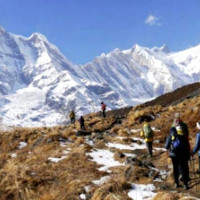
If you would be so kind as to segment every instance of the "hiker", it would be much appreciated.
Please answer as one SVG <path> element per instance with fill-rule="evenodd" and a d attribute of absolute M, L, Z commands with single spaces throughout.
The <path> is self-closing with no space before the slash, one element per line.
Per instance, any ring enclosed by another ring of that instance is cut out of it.
<path fill-rule="evenodd" d="M 80 129 L 85 130 L 85 126 L 84 123 L 85 121 L 82 115 L 79 119 L 80 127 Z"/>
<path fill-rule="evenodd" d="M 122 124 L 122 119 L 121 115 L 118 115 L 115 119 L 116 124 Z"/>
<path fill-rule="evenodd" d="M 181 174 L 184 185 L 184 189 L 189 189 L 188 184 L 189 178 L 188 161 L 188 157 L 190 153 L 189 149 L 188 148 L 188 142 L 187 138 L 183 135 L 180 135 L 175 127 L 171 127 L 169 136 L 167 138 L 166 142 L 165 147 L 169 152 L 169 157 L 171 158 L 173 166 L 173 175 L 175 184 L 175 188 L 176 188 L 180 187 L 179 182 L 179 175 Z"/>
<path fill-rule="evenodd" d="M 101 102 L 101 108 L 104 119 L 106 116 L 106 112 L 105 114 L 106 108 L 106 104 L 103 102 Z"/>
<path fill-rule="evenodd" d="M 200 130 L 196 135 L 196 142 L 195 146 L 192 151 L 191 153 L 192 157 L 198 150 L 199 165 L 199 175 L 200 173 Z M 200 129 L 200 122 L 197 122 L 197 128 Z"/>
<path fill-rule="evenodd" d="M 69 115 L 70 121 L 71 119 L 71 124 L 74 124 L 75 122 L 75 114 L 73 110 L 72 110 Z"/>
<path fill-rule="evenodd" d="M 178 134 L 179 135 L 183 136 L 185 137 L 187 142 L 187 148 L 189 153 L 191 150 L 189 140 L 189 133 L 188 129 L 187 124 L 183 122 L 180 116 L 180 113 L 176 112 L 178 113 L 175 113 L 175 117 L 174 121 L 172 125 L 172 127 L 175 127 Z M 189 175 L 189 163 L 188 163 L 190 159 L 190 154 L 187 154 L 187 164 L 186 169 L 188 177 L 187 176 L 188 181 L 190 180 Z"/>
<path fill-rule="evenodd" d="M 148 121 L 145 117 L 143 127 L 141 132 L 140 135 L 140 136 L 146 138 L 143 140 L 145 140 L 148 153 L 148 156 L 151 157 L 152 157 L 153 153 L 152 155 L 152 151 L 153 135 L 153 129 L 152 131 L 150 124 L 149 126 Z"/>

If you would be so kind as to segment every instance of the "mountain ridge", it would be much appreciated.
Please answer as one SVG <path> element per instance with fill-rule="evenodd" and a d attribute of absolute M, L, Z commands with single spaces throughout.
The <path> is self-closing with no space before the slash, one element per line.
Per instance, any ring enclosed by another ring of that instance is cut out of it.
<path fill-rule="evenodd" d="M 1 27 L 0 36 L 0 46 L 3 52 L 0 52 L 0 90 L 1 104 L 2 108 L 0 114 L 5 124 L 13 125 L 32 126 L 50 126 L 58 124 L 65 124 L 69 122 L 68 114 L 71 109 L 76 110 L 77 117 L 88 113 L 100 111 L 100 102 L 103 101 L 107 104 L 108 110 L 121 108 L 136 105 L 144 102 L 180 87 L 191 83 L 199 81 L 200 69 L 196 64 L 200 61 L 199 46 L 192 48 L 191 50 L 175 53 L 170 52 L 167 46 L 155 47 L 151 49 L 137 45 L 128 50 L 123 50 L 115 49 L 109 53 L 97 57 L 92 61 L 84 65 L 76 65 L 72 63 L 61 53 L 57 47 L 49 42 L 46 37 L 39 33 L 33 33 L 29 38 L 9 33 Z M 23 99 L 23 103 L 17 99 Z M 32 95 L 33 101 L 30 100 Z"/>

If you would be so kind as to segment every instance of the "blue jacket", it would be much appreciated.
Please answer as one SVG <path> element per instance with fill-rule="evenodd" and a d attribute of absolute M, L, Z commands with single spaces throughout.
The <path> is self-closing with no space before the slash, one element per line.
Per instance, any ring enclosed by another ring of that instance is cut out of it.
<path fill-rule="evenodd" d="M 192 154 L 195 154 L 198 150 L 198 155 L 200 158 L 200 132 L 198 132 L 196 136 L 196 142 L 195 146 L 192 151 Z"/>
<path fill-rule="evenodd" d="M 171 157 L 175 157 L 178 155 L 176 154 L 173 152 L 172 152 L 170 148 L 172 143 L 172 139 L 170 138 L 172 138 L 171 133 L 167 138 L 165 146 L 166 149 L 169 150 L 169 156 Z"/>
<path fill-rule="evenodd" d="M 169 150 L 169 156 L 172 157 L 178 157 L 185 158 L 189 159 L 190 153 L 188 147 L 188 142 L 186 137 L 185 136 L 182 140 L 182 147 L 181 152 L 176 152 L 176 153 L 172 150 L 171 146 L 172 148 L 172 141 L 173 143 L 172 137 L 173 139 L 173 134 L 172 135 L 171 132 L 167 138 L 165 146 L 166 149 Z"/>

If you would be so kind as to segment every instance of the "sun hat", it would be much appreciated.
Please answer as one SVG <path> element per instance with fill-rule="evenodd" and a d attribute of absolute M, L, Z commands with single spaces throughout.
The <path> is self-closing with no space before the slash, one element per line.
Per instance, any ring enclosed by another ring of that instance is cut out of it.
<path fill-rule="evenodd" d="M 175 118 L 180 118 L 180 113 L 175 113 Z"/>

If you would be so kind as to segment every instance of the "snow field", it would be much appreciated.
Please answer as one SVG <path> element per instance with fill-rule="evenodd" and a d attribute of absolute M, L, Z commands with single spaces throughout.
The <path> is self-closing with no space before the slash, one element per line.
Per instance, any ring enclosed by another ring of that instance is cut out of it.
<path fill-rule="evenodd" d="M 129 150 L 144 149 L 146 148 L 144 140 L 140 138 L 134 137 L 133 140 L 137 141 L 137 140 L 141 142 L 141 144 L 133 143 L 129 145 L 122 144 L 118 143 L 105 143 L 108 148 L 108 149 L 97 149 L 93 148 L 92 151 L 86 154 L 87 155 L 91 157 L 91 161 L 95 162 L 100 165 L 102 166 L 97 170 L 104 171 L 110 173 L 112 172 L 110 168 L 120 166 L 125 166 L 125 164 L 115 160 L 114 157 L 114 153 L 110 151 L 109 148 L 114 148 L 122 150 Z M 155 186 L 152 184 L 142 185 L 144 184 L 136 184 L 132 183 L 132 189 L 128 192 L 128 196 L 134 200 L 149 200 L 153 198 L 156 194 L 154 191 L 155 191 Z M 51 162 L 58 163 L 64 159 L 67 158 L 67 154 L 72 150 L 67 145 L 73 141 L 64 141 L 61 137 L 60 141 L 60 145 L 63 149 L 63 155 L 59 157 L 50 157 L 47 159 Z M 109 181 L 110 177 L 111 176 L 105 176 L 103 177 L 102 177 L 98 180 L 93 180 L 92 183 L 99 186 Z M 152 168 L 152 170 L 159 171 L 159 173 L 162 178 L 166 177 L 167 172 L 163 170 L 159 170 L 155 168 Z M 19 142 L 18 149 L 22 149 L 26 147 L 27 145 L 28 144 L 23 141 Z M 86 137 L 85 142 L 85 143 L 91 146 L 94 146 L 94 142 Z M 86 194 L 80 194 L 80 199 L 86 199 Z M 14 159 L 17 155 L 16 153 L 12 153 L 10 156 Z M 164 149 L 160 148 L 153 148 L 157 151 L 161 151 Z M 89 191 L 90 190 L 90 186 L 85 186 L 87 191 Z M 123 139 L 123 137 L 116 137 L 119 139 Z M 133 154 L 129 154 L 134 157 L 135 156 L 137 156 Z M 154 181 L 160 181 L 162 180 L 158 179 Z M 124 155 L 129 155 L 128 153 Z"/>

